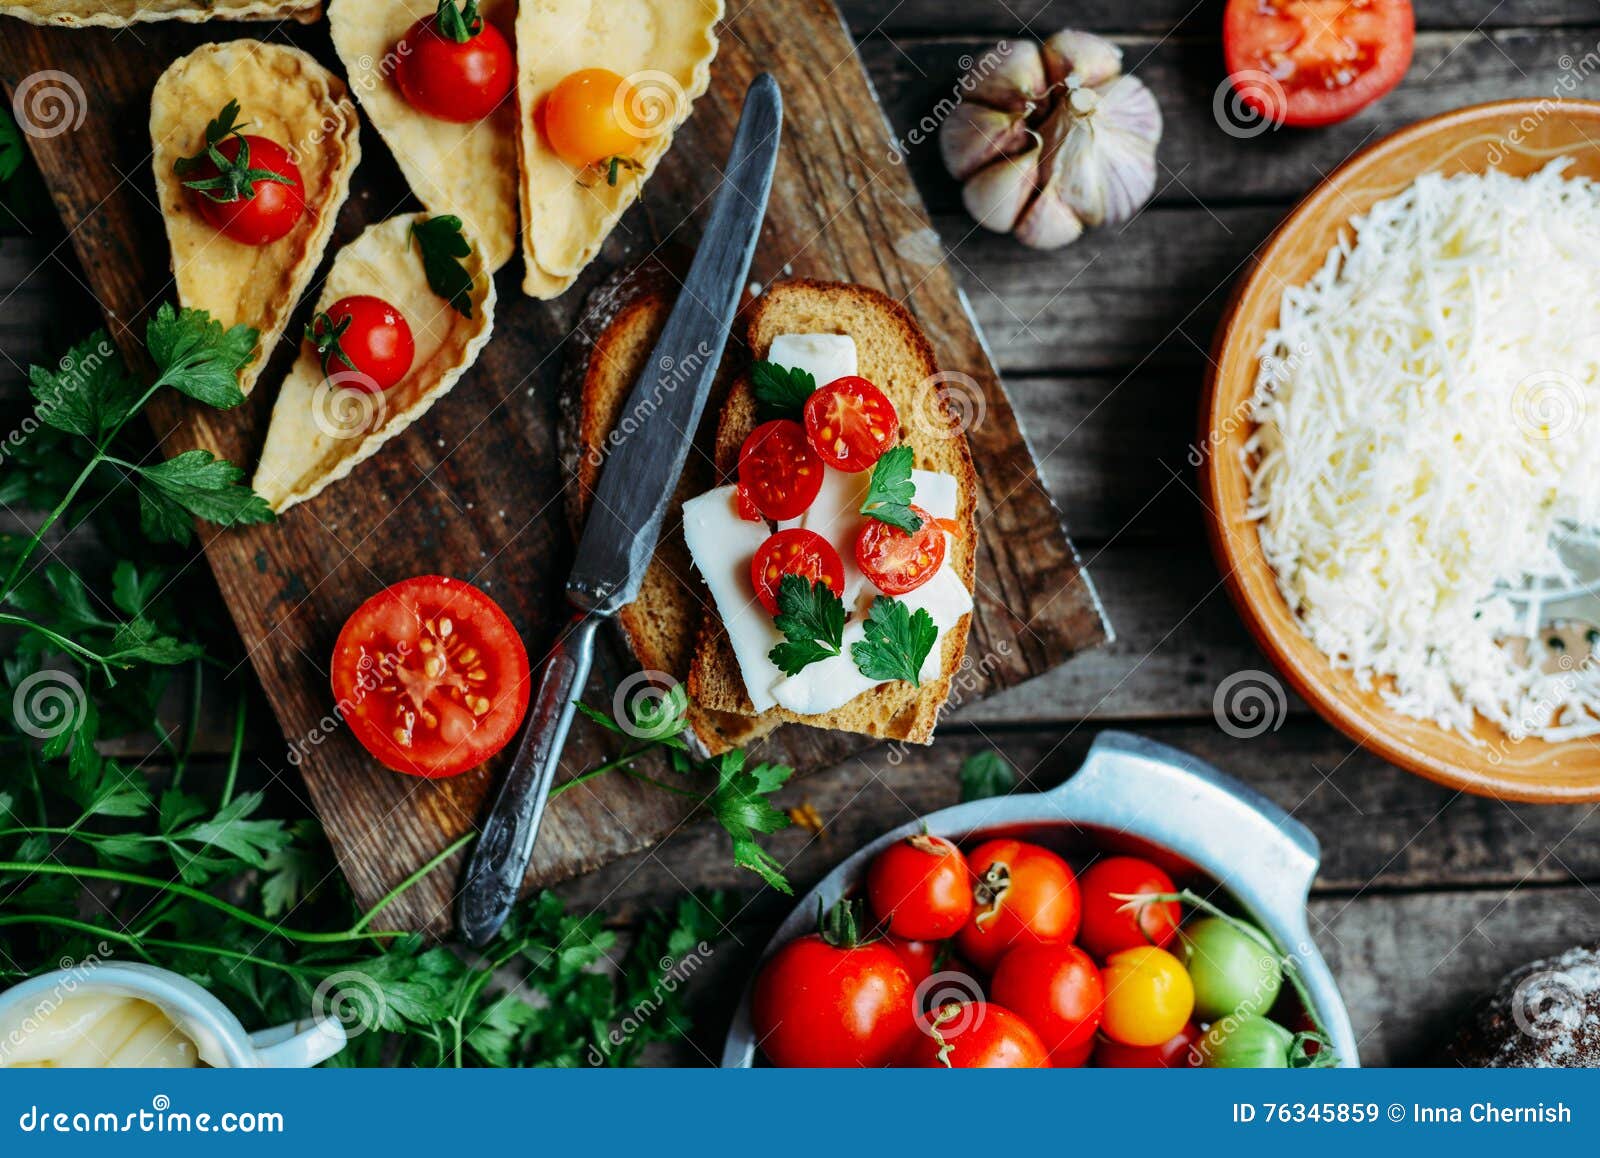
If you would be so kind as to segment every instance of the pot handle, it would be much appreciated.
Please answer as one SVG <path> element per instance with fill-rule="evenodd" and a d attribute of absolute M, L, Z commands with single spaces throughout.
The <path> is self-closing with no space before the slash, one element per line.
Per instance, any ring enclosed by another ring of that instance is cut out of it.
<path fill-rule="evenodd" d="M 1174 852 L 1223 883 L 1245 903 L 1292 925 L 1303 922 L 1304 907 L 1320 861 L 1320 845 L 1310 830 L 1256 790 L 1180 750 L 1131 734 L 1107 730 L 1098 736 L 1078 773 L 1045 796 L 1060 805 L 1066 818 L 1119 831 L 1130 830 Z"/>
<path fill-rule="evenodd" d="M 312 1068 L 340 1052 L 347 1043 L 347 1035 L 344 1027 L 336 1017 L 328 1016 L 320 1019 L 310 1018 L 258 1031 L 250 1035 L 250 1042 L 256 1052 L 257 1064 L 264 1068 Z"/>

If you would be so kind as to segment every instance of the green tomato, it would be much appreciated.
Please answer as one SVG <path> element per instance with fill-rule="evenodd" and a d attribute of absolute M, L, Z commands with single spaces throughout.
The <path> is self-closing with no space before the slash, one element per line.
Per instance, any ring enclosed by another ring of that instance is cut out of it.
<path fill-rule="evenodd" d="M 1233 1013 L 1262 1014 L 1271 1009 L 1282 987 L 1283 969 L 1277 952 L 1265 936 L 1253 928 L 1248 930 L 1219 917 L 1206 917 L 1187 924 L 1182 931 L 1185 960 L 1195 990 L 1195 1018 L 1203 1022 L 1217 1021 Z"/>
<path fill-rule="evenodd" d="M 1264 1017 L 1244 1014 L 1225 1018 L 1213 1024 L 1194 1048 L 1201 1057 L 1203 1068 L 1289 1068 L 1289 1051 L 1295 1037 L 1288 1029 Z"/>

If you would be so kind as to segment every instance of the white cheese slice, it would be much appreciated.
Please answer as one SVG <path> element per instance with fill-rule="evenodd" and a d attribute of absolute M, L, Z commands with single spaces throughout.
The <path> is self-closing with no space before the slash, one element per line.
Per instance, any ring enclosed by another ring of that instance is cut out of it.
<path fill-rule="evenodd" d="M 735 506 L 735 486 L 727 485 L 707 492 L 683 504 L 684 535 L 687 547 L 712 596 L 718 616 L 725 627 L 751 702 L 757 712 L 771 708 L 776 703 L 770 689 L 785 676 L 767 656 L 783 637 L 756 596 L 750 577 L 754 554 L 770 535 L 766 522 L 740 519 Z"/>
<path fill-rule="evenodd" d="M 800 715 L 819 715 L 835 710 L 880 682 L 862 675 L 850 654 L 852 645 L 865 639 L 864 616 L 845 625 L 841 654 L 809 665 L 794 676 L 782 679 L 771 689 L 778 704 Z M 941 669 L 944 637 L 960 618 L 972 609 L 972 598 L 951 566 L 947 562 L 927 583 L 900 598 L 910 611 L 926 610 L 939 630 L 939 636 L 919 674 L 924 680 L 935 678 Z"/>
<path fill-rule="evenodd" d="M 947 473 L 913 469 L 912 476 L 915 492 L 913 502 L 924 509 L 935 519 L 954 519 L 957 513 L 959 498 L 959 485 L 955 476 Z"/>
<path fill-rule="evenodd" d="M 853 338 L 847 335 L 816 333 L 812 334 L 784 334 L 773 338 L 766 359 L 786 368 L 803 370 L 811 374 L 817 386 L 821 387 L 842 377 L 855 376 L 858 371 L 857 351 Z"/>

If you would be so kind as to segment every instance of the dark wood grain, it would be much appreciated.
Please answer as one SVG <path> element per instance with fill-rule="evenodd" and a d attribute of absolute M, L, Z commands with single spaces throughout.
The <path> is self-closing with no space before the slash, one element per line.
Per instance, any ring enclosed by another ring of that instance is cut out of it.
<path fill-rule="evenodd" d="M 514 268 L 504 276 L 496 339 L 450 398 L 345 481 L 271 526 L 207 536 L 207 556 L 289 745 L 278 760 L 298 765 L 358 899 L 369 904 L 476 821 L 494 766 L 439 783 L 410 780 L 381 770 L 332 719 L 325 660 L 340 624 L 361 600 L 383 585 L 415 573 L 445 572 L 476 582 L 502 603 L 536 653 L 561 617 L 559 587 L 571 549 L 560 503 L 562 478 L 554 443 L 555 387 L 583 286 L 552 305 L 529 302 L 514 291 Z M 1039 673 L 1104 636 L 1098 609 L 947 268 L 914 264 L 900 256 L 895 243 L 929 229 L 910 175 L 891 161 L 885 123 L 830 0 L 747 6 L 724 37 L 711 88 L 650 186 L 582 284 L 672 238 L 691 245 L 732 134 L 744 89 L 760 68 L 775 70 L 785 91 L 789 133 L 752 278 L 763 284 L 785 274 L 862 281 L 883 288 L 913 309 L 946 366 L 972 374 L 984 392 L 985 418 L 969 431 L 982 480 L 979 609 L 968 650 L 976 671 L 964 703 Z M 246 34 L 237 27 L 141 29 L 142 50 L 130 54 L 109 33 L 45 31 L 9 23 L 0 53 L 7 87 L 40 68 L 67 70 L 92 96 L 83 128 L 32 143 L 89 283 L 125 347 L 134 351 L 143 315 L 172 292 L 161 226 L 151 199 L 145 119 L 150 88 L 163 66 L 197 41 Z M 596 790 L 564 794 L 550 809 L 529 879 L 543 883 L 583 872 L 661 838 L 685 818 L 680 801 L 625 778 L 607 778 Z M 250 405 L 235 413 L 200 412 L 163 398 L 151 418 L 167 454 L 202 445 L 243 464 L 255 460 L 275 379 L 293 350 L 284 347 Z M 341 216 L 335 243 L 410 203 L 376 134 L 367 129 L 357 191 Z M 792 728 L 768 742 L 767 754 L 809 771 L 858 750 L 862 740 Z M 396 924 L 442 930 L 448 920 L 454 873 L 447 868 L 407 894 L 387 915 Z M 575 773 L 604 757 L 608 748 L 593 728 L 576 730 L 562 766 Z M 296 42 L 329 61 L 324 29 L 289 31 Z M 604 702 L 622 662 L 612 656 L 588 693 Z"/>

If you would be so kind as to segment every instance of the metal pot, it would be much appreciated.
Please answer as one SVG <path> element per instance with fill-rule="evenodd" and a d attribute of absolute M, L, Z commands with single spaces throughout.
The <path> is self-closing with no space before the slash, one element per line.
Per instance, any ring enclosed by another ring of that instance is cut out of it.
<path fill-rule="evenodd" d="M 960 841 L 1006 836 L 1022 837 L 1071 856 L 1088 850 L 1124 852 L 1152 859 L 1178 878 L 1204 876 L 1222 884 L 1242 913 L 1254 921 L 1294 960 L 1309 992 L 1317 1017 L 1332 1039 L 1342 1066 L 1359 1065 L 1355 1037 L 1334 978 L 1311 938 L 1304 907 L 1320 861 L 1320 844 L 1306 827 L 1251 788 L 1177 749 L 1131 734 L 1105 731 L 1096 739 L 1079 771 L 1061 786 L 1044 793 L 1011 795 L 956 805 L 894 829 L 842 862 L 798 903 L 764 950 L 763 960 L 777 948 L 814 928 L 819 899 L 825 907 L 858 890 L 869 860 L 891 843 L 922 830 Z M 750 989 L 748 984 L 727 1036 L 721 1065 L 746 1068 L 756 1062 L 756 1043 L 750 1017 Z"/>

